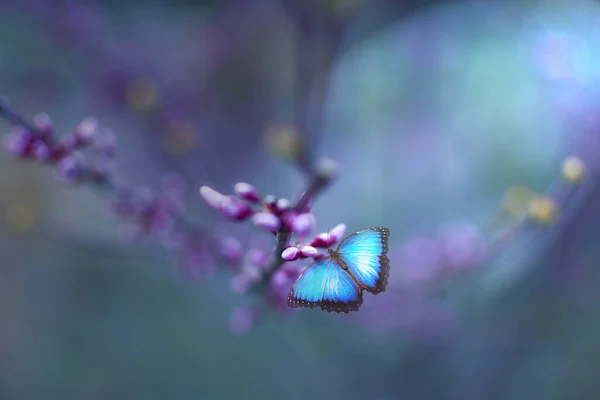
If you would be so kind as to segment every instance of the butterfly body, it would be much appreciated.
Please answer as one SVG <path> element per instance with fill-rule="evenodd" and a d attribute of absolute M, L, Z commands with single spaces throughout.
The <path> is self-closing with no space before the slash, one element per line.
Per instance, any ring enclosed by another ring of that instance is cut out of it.
<path fill-rule="evenodd" d="M 374 227 L 357 232 L 341 241 L 336 250 L 328 249 L 329 257 L 315 262 L 305 269 L 293 285 L 287 297 L 287 305 L 292 308 L 301 307 L 314 308 L 319 307 L 323 310 L 330 312 L 347 313 L 353 311 L 358 311 L 363 301 L 362 295 L 364 290 L 377 295 L 385 290 L 389 275 L 389 259 L 387 258 L 389 229 L 381 227 Z"/>

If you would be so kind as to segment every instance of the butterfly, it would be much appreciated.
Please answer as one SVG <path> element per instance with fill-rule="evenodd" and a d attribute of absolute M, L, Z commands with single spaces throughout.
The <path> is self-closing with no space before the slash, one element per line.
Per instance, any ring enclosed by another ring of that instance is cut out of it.
<path fill-rule="evenodd" d="M 311 308 L 319 307 L 327 312 L 346 313 L 353 311 L 358 311 L 363 302 L 363 289 L 375 295 L 385 291 L 389 275 L 389 260 L 387 256 L 388 248 L 389 229 L 382 227 L 372 227 L 357 232 L 347 237 L 341 241 L 336 250 L 328 249 L 329 256 L 312 264 L 305 269 L 292 286 L 286 300 L 287 305 L 292 308 L 304 307 Z"/>

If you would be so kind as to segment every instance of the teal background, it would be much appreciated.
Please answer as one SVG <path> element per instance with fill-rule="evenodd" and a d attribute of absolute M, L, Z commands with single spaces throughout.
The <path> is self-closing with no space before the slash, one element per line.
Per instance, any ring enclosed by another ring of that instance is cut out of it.
<path fill-rule="evenodd" d="M 49 169 L 17 160 L 5 151 L 0 154 L 0 334 L 0 399 L 349 399 L 591 399 L 600 391 L 596 374 L 600 364 L 598 294 L 600 195 L 597 186 L 597 125 L 600 6 L 592 1 L 512 1 L 498 2 L 458 1 L 411 2 L 373 1 L 344 19 L 341 51 L 336 53 L 325 95 L 323 125 L 310 137 L 314 152 L 338 161 L 341 177 L 313 205 L 320 232 L 344 221 L 350 232 L 381 224 L 391 228 L 392 276 L 388 292 L 376 297 L 365 295 L 365 309 L 351 317 L 304 309 L 290 317 L 268 312 L 246 336 L 230 332 L 229 315 L 235 307 L 255 300 L 232 293 L 227 272 L 196 282 L 179 277 L 167 252 L 148 239 L 136 244 L 124 243 L 105 199 L 91 188 L 69 187 L 58 182 Z M 172 170 L 183 175 L 191 187 L 187 196 L 191 220 L 210 230 L 223 222 L 198 196 L 197 187 L 207 184 L 228 192 L 236 181 L 253 182 L 262 192 L 292 197 L 302 189 L 302 177 L 294 167 L 266 151 L 262 134 L 270 122 L 289 118 L 292 99 L 295 37 L 287 10 L 274 1 L 232 2 L 66 2 L 46 0 L 0 2 L 0 91 L 28 118 L 43 110 L 52 117 L 58 132 L 66 132 L 90 114 L 117 132 L 119 180 L 128 185 L 156 187 L 160 178 Z M 540 192 L 561 187 L 560 167 L 564 158 L 577 153 L 589 167 L 586 179 L 553 226 L 522 229 L 496 256 L 465 276 L 429 291 L 423 300 L 406 301 L 394 276 L 394 251 L 417 235 L 426 235 L 450 221 L 465 221 L 491 233 L 506 188 L 519 184 Z M 164 129 L 136 112 L 108 89 L 112 81 L 106 73 L 117 67 L 131 78 L 152 81 L 169 118 L 188 121 L 194 128 L 195 146 L 179 155 L 166 150 Z M 315 1 L 308 16 L 328 12 L 326 5 Z"/>

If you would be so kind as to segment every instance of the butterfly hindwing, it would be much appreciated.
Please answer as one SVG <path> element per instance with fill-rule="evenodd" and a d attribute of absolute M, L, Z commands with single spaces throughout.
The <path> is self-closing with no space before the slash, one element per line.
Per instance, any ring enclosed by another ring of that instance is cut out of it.
<path fill-rule="evenodd" d="M 287 297 L 287 305 L 292 308 L 301 307 L 315 308 L 318 307 L 329 312 L 347 313 L 351 311 L 357 311 L 362 304 L 362 289 L 347 272 L 342 269 L 335 261 L 330 258 L 326 258 L 312 264 L 304 270 L 292 287 Z"/>
<path fill-rule="evenodd" d="M 373 227 L 358 232 L 349 236 L 341 242 L 337 249 L 337 251 L 350 272 L 364 289 L 374 294 L 377 294 L 385 291 L 389 275 L 389 260 L 387 256 L 388 248 L 389 229 L 382 227 Z"/>

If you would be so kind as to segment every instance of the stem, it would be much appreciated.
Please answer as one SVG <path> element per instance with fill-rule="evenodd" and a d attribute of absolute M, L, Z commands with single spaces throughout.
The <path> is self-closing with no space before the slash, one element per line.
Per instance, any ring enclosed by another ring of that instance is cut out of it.
<path fill-rule="evenodd" d="M 294 17 L 297 38 L 296 49 L 296 58 L 297 62 L 294 94 L 293 95 L 293 108 L 295 123 L 303 137 L 301 150 L 295 159 L 295 163 L 298 169 L 310 177 L 315 176 L 315 154 L 310 150 L 317 147 L 317 134 L 322 128 L 327 90 L 329 84 L 332 66 L 340 47 L 342 27 L 340 21 L 325 14 L 320 14 L 306 10 L 288 10 Z"/>
<path fill-rule="evenodd" d="M 295 211 L 300 211 L 305 208 L 309 201 L 317 196 L 331 183 L 333 176 L 328 174 L 317 171 L 310 182 L 307 188 L 294 205 L 292 209 Z M 293 233 L 286 228 L 282 228 L 277 234 L 276 238 L 275 255 L 275 259 L 272 264 L 263 276 L 263 282 L 268 282 L 275 272 L 286 262 L 281 255 L 288 243 L 292 234 Z"/>
<path fill-rule="evenodd" d="M 322 192 L 333 179 L 332 175 L 320 170 L 316 164 L 314 155 L 311 149 L 316 147 L 316 143 L 309 143 L 308 134 L 315 137 L 317 132 L 322 128 L 324 108 L 324 102 L 333 62 L 339 48 L 341 35 L 341 26 L 335 18 L 328 18 L 322 14 L 319 18 L 304 12 L 297 12 L 295 20 L 298 35 L 297 58 L 299 63 L 296 75 L 296 86 L 294 98 L 294 108 L 296 124 L 300 131 L 304 135 L 303 146 L 295 161 L 297 168 L 308 176 L 308 186 L 292 208 L 295 211 L 300 211 L 306 207 L 308 203 Z M 271 265 L 264 274 L 262 282 L 268 282 L 275 272 L 287 261 L 280 256 L 288 244 L 292 233 L 286 228 L 282 228 L 276 235 L 275 259 Z M 287 9 L 293 15 L 294 10 Z"/>
<path fill-rule="evenodd" d="M 23 117 L 15 112 L 11 109 L 8 103 L 5 99 L 0 99 L 0 118 L 2 118 L 14 125 L 23 127 L 34 134 L 39 134 L 39 129 L 30 123 Z"/>

